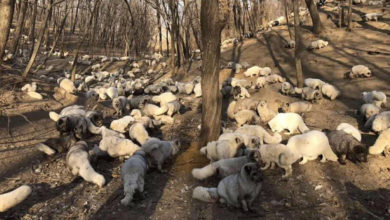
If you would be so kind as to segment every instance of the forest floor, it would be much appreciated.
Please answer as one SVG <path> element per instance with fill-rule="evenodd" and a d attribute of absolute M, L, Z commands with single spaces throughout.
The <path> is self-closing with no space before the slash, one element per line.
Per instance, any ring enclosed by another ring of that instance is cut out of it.
<path fill-rule="evenodd" d="M 178 156 L 168 165 L 170 173 L 162 174 L 153 170 L 146 175 L 146 199 L 136 199 L 136 205 L 130 209 L 120 205 L 123 193 L 120 171 L 121 161 L 114 159 L 100 160 L 95 169 L 107 178 L 107 185 L 101 189 L 74 176 L 67 169 L 65 163 L 65 154 L 47 157 L 33 147 L 34 144 L 58 135 L 55 129 L 55 123 L 48 118 L 48 111 L 57 110 L 74 103 L 84 103 L 81 97 L 61 94 L 54 90 L 54 85 L 44 82 L 33 76 L 34 80 L 46 95 L 43 101 L 30 101 L 19 92 L 22 82 L 14 69 L 0 73 L 0 115 L 10 115 L 0 117 L 0 192 L 5 192 L 24 184 L 29 184 L 34 191 L 25 202 L 0 215 L 0 219 L 192 219 L 235 219 L 239 218 L 272 219 L 390 219 L 390 160 L 382 156 L 369 156 L 369 163 L 355 164 L 348 162 L 344 167 L 335 162 L 322 163 L 313 160 L 302 166 L 294 163 L 292 177 L 287 180 L 282 180 L 282 170 L 278 168 L 265 171 L 265 178 L 261 192 L 254 205 L 257 212 L 248 214 L 236 209 L 230 209 L 218 204 L 208 204 L 191 199 L 192 189 L 198 185 L 214 187 L 218 184 L 218 178 L 213 178 L 203 181 L 197 181 L 191 175 L 191 169 L 205 165 L 209 162 L 198 153 L 197 137 L 201 116 L 199 104 L 188 99 L 187 104 L 192 106 L 192 110 L 175 117 L 177 123 L 173 126 L 164 126 L 161 133 L 156 135 L 165 139 L 179 138 L 183 144 L 183 148 Z M 356 113 L 362 103 L 360 95 L 365 90 L 380 90 L 390 96 L 390 16 L 388 11 L 383 20 L 378 22 L 357 23 L 352 33 L 330 27 L 320 36 L 314 36 L 308 29 L 304 29 L 304 38 L 306 44 L 319 38 L 329 40 L 329 46 L 320 50 L 304 52 L 303 68 L 304 76 L 318 78 L 337 86 L 343 94 L 335 101 L 323 100 L 320 104 L 315 104 L 312 111 L 303 115 L 304 120 L 311 129 L 335 129 L 339 123 L 347 122 L 359 127 L 363 135 L 362 142 L 370 146 L 375 140 L 375 135 L 362 129 L 362 120 Z M 252 65 L 269 66 L 277 73 L 295 83 L 295 68 L 293 50 L 284 48 L 284 42 L 289 39 L 286 26 L 275 28 L 256 39 L 250 39 L 222 53 L 222 64 L 234 60 L 241 63 L 245 61 Z M 281 84 L 274 84 L 256 91 L 250 91 L 253 97 L 267 100 L 275 111 L 281 101 L 290 101 L 298 99 L 281 95 L 278 91 Z M 356 64 L 367 65 L 373 72 L 373 78 L 348 80 L 342 77 Z M 55 69 L 62 73 L 67 60 L 51 59 L 48 63 L 55 65 Z M 183 77 L 182 81 L 189 81 L 199 74 L 195 64 L 191 72 Z M 113 112 L 107 101 L 102 106 L 105 116 L 111 116 Z M 222 69 L 220 81 L 231 75 L 231 70 Z M 355 13 L 371 11 L 376 9 L 357 8 Z M 120 63 L 109 68 L 116 69 Z M 244 77 L 241 72 L 237 77 Z M 385 109 L 390 110 L 389 103 Z"/>

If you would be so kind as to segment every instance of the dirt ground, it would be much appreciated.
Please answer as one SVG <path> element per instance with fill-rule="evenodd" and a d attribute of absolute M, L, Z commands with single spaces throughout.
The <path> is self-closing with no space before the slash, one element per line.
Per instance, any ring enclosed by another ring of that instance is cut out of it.
<path fill-rule="evenodd" d="M 17 92 L 22 85 L 21 81 L 13 70 L 2 70 L 0 84 L 0 192 L 5 192 L 27 183 L 34 189 L 28 199 L 18 206 L 0 215 L 0 219 L 214 219 L 348 219 L 390 219 L 390 160 L 383 156 L 369 156 L 369 163 L 355 164 L 348 162 L 344 167 L 334 162 L 321 163 L 317 161 L 311 161 L 304 165 L 294 164 L 292 177 L 287 180 L 282 180 L 282 170 L 278 168 L 265 171 L 265 178 L 259 198 L 255 202 L 256 213 L 248 214 L 236 209 L 229 209 L 218 204 L 208 204 L 191 199 L 192 189 L 199 185 L 212 187 L 217 185 L 219 179 L 213 178 L 203 181 L 197 181 L 191 175 L 191 169 L 203 166 L 209 162 L 198 153 L 197 137 L 201 116 L 199 108 L 199 100 L 194 102 L 189 98 L 186 102 L 192 109 L 175 117 L 177 124 L 173 126 L 165 126 L 157 136 L 166 139 L 179 138 L 183 144 L 183 148 L 178 156 L 167 165 L 169 173 L 164 175 L 153 169 L 146 177 L 146 199 L 136 199 L 136 205 L 129 209 L 120 205 L 123 194 L 120 172 L 121 161 L 114 159 L 99 160 L 95 167 L 107 180 L 107 185 L 101 189 L 74 176 L 66 169 L 64 154 L 50 158 L 37 151 L 33 145 L 48 138 L 58 136 L 54 124 L 48 117 L 48 110 L 58 110 L 73 103 L 84 103 L 81 98 L 66 95 L 54 90 L 54 86 L 40 80 L 34 75 L 34 80 L 46 95 L 44 101 L 32 101 Z M 355 29 L 351 32 L 330 27 L 320 36 L 315 36 L 305 27 L 304 32 L 305 44 L 319 38 L 329 40 L 329 46 L 320 50 L 304 52 L 303 68 L 304 76 L 320 78 L 338 87 L 343 94 L 335 101 L 324 100 L 315 106 L 312 111 L 303 115 L 306 124 L 312 129 L 335 129 L 339 123 L 347 122 L 360 127 L 363 135 L 363 142 L 369 146 L 375 141 L 375 135 L 362 129 L 362 121 L 356 112 L 362 103 L 360 95 L 363 90 L 380 90 L 390 96 L 390 16 L 388 10 L 383 20 L 378 22 L 355 23 Z M 256 39 L 249 39 L 222 54 L 222 64 L 233 60 L 240 62 L 247 62 L 252 65 L 269 66 L 277 73 L 295 83 L 295 66 L 293 56 L 293 50 L 284 48 L 284 42 L 289 38 L 286 26 L 276 28 Z M 297 99 L 281 95 L 278 91 L 281 84 L 275 84 L 250 93 L 256 98 L 267 100 L 276 111 L 279 101 L 289 101 Z M 348 80 L 343 78 L 344 73 L 348 72 L 352 66 L 358 64 L 367 65 L 373 72 L 373 78 Z M 380 12 L 380 9 L 356 7 L 354 13 L 359 13 L 375 11 Z M 223 69 L 221 73 L 221 80 L 231 74 L 231 70 Z M 104 102 L 105 115 L 113 114 L 108 104 Z M 192 78 L 199 72 L 194 69 L 184 80 Z M 59 63 L 64 61 L 51 60 L 48 62 Z M 331 20 L 322 19 L 331 26 Z M 389 103 L 384 110 L 390 110 Z M 59 71 L 64 67 L 55 67 Z"/>

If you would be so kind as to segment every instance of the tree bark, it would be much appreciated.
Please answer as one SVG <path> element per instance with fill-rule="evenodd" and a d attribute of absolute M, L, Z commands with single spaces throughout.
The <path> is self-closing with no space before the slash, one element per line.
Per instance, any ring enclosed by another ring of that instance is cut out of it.
<path fill-rule="evenodd" d="M 342 27 L 344 23 L 344 9 L 343 5 L 342 0 L 340 0 L 339 5 L 339 28 L 343 28 Z"/>
<path fill-rule="evenodd" d="M 34 45 L 35 33 L 35 27 L 37 14 L 37 10 L 38 0 L 35 0 L 33 7 L 33 11 L 32 13 L 30 25 L 31 25 L 29 31 L 29 41 L 33 42 L 32 43 L 32 45 Z"/>
<path fill-rule="evenodd" d="M 166 28 L 166 53 L 168 58 L 170 54 L 169 45 L 169 32 L 167 26 Z"/>
<path fill-rule="evenodd" d="M 11 24 L 12 24 L 12 20 L 14 11 L 15 4 L 15 0 L 1 0 L 0 7 L 0 12 L 1 16 L 0 23 L 0 65 L 1 65 L 3 58 L 7 41 L 9 36 Z"/>
<path fill-rule="evenodd" d="M 16 53 L 19 42 L 22 32 L 24 24 L 27 7 L 27 0 L 22 0 L 20 8 L 20 11 L 17 23 L 15 34 L 15 36 L 12 42 L 11 41 L 10 51 L 14 56 Z"/>
<path fill-rule="evenodd" d="M 203 47 L 201 84 L 202 90 L 202 121 L 200 139 L 200 146 L 204 146 L 207 142 L 215 140 L 219 137 L 221 124 L 222 96 L 219 89 L 220 51 L 221 33 L 227 21 L 229 12 L 228 0 L 211 1 L 209 0 L 201 0 L 201 27 L 202 45 Z"/>
<path fill-rule="evenodd" d="M 295 50 L 295 62 L 296 68 L 297 86 L 300 88 L 304 87 L 303 86 L 303 81 L 302 64 L 301 62 L 303 50 L 303 44 L 301 36 L 300 28 L 299 13 L 299 8 L 298 1 L 293 1 L 294 13 L 294 21 L 295 37 L 295 41 L 296 45 Z"/>
<path fill-rule="evenodd" d="M 74 21 L 71 33 L 73 34 L 75 32 L 77 21 L 78 13 L 79 5 L 81 0 L 78 0 L 77 3 L 75 15 Z"/>
<path fill-rule="evenodd" d="M 322 32 L 324 28 L 320 19 L 319 13 L 318 12 L 317 7 L 314 1 L 312 0 L 305 0 L 307 6 L 309 10 L 313 25 L 313 33 L 318 34 Z"/>
<path fill-rule="evenodd" d="M 290 27 L 288 15 L 289 15 L 288 12 L 288 4 L 287 0 L 284 0 L 285 10 L 286 24 L 288 29 L 290 40 L 294 39 L 293 38 L 292 33 L 292 31 Z"/>
<path fill-rule="evenodd" d="M 56 36 L 51 49 L 48 54 L 43 63 L 44 65 L 46 62 L 50 57 L 54 51 L 58 41 L 64 28 L 65 24 L 68 14 L 67 11 L 63 19 L 59 28 L 59 30 Z"/>
<path fill-rule="evenodd" d="M 348 22 L 347 31 L 352 31 L 352 0 L 349 0 L 348 15 Z"/>
<path fill-rule="evenodd" d="M 49 0 L 49 4 L 47 9 L 47 13 L 45 17 L 45 19 L 42 23 L 42 27 L 40 31 L 40 34 L 38 40 L 35 44 L 33 52 L 28 64 L 25 69 L 22 75 L 24 79 L 25 78 L 26 78 L 30 70 L 34 63 L 40 47 L 41 45 L 45 30 L 47 27 L 48 20 L 51 13 L 52 12 L 53 0 Z"/>

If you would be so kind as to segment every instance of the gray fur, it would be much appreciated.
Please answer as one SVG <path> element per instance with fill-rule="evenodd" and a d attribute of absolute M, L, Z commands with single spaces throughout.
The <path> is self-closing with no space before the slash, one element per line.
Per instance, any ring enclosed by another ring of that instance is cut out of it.
<path fill-rule="evenodd" d="M 145 152 L 147 156 L 150 160 L 151 165 L 156 165 L 159 171 L 163 171 L 162 166 L 165 161 L 169 158 L 177 153 L 180 149 L 180 143 L 177 141 L 163 141 L 157 138 L 150 138 L 142 145 L 141 149 Z"/>
<path fill-rule="evenodd" d="M 367 147 L 351 135 L 343 131 L 338 130 L 336 131 L 330 131 L 326 132 L 326 134 L 329 140 L 329 143 L 331 147 L 333 152 L 337 155 L 339 163 L 344 165 L 345 164 L 345 160 L 346 158 L 352 161 L 353 162 L 367 162 L 367 157 L 368 151 Z"/>
<path fill-rule="evenodd" d="M 123 183 L 124 189 L 124 193 L 125 197 L 121 200 L 121 204 L 125 206 L 130 205 L 133 199 L 134 193 L 137 191 L 143 194 L 144 188 L 144 178 L 148 169 L 148 164 L 145 156 L 145 152 L 141 150 L 135 152 L 132 157 L 127 160 L 122 166 L 121 171 L 121 176 Z"/>

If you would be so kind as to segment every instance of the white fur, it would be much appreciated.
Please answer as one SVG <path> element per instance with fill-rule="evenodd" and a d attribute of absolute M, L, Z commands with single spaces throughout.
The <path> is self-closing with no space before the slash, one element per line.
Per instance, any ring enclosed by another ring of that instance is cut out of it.
<path fill-rule="evenodd" d="M 262 68 L 258 66 L 255 66 L 251 67 L 244 72 L 244 75 L 247 77 L 255 77 L 260 75 L 260 72 Z"/>
<path fill-rule="evenodd" d="M 320 49 L 326 47 L 328 45 L 328 41 L 326 41 L 319 39 L 320 40 L 312 41 L 310 44 L 309 48 L 312 49 Z"/>
<path fill-rule="evenodd" d="M 263 77 L 258 77 L 255 84 L 257 88 L 262 88 L 266 85 L 267 81 L 266 77 L 262 76 Z"/>
<path fill-rule="evenodd" d="M 273 136 L 268 133 L 262 126 L 258 125 L 245 125 L 236 130 L 235 133 L 240 134 L 251 136 L 255 136 L 259 138 L 260 140 L 260 145 L 263 145 L 265 141 L 265 143 L 273 144 L 280 143 L 282 140 L 282 136 L 276 132 Z M 244 140 L 245 142 L 245 137 Z"/>
<path fill-rule="evenodd" d="M 334 153 L 331 148 L 327 136 L 323 132 L 314 130 L 313 131 L 309 131 L 303 134 L 294 136 L 289 139 L 287 145 L 293 154 L 303 157 L 303 159 L 299 164 L 305 164 L 309 160 L 314 160 L 318 158 L 318 156 L 322 155 L 322 162 L 325 162 L 326 160 L 337 161 L 338 157 Z"/>
<path fill-rule="evenodd" d="M 194 92 L 196 98 L 203 96 L 202 95 L 201 83 L 197 83 L 196 85 L 195 83 Z"/>
<path fill-rule="evenodd" d="M 390 149 L 390 128 L 388 128 L 380 133 L 379 137 L 377 138 L 374 145 L 369 148 L 369 153 L 372 154 L 380 154 L 384 151 Z"/>
<path fill-rule="evenodd" d="M 192 198 L 197 199 L 204 202 L 217 202 L 219 198 L 217 188 L 208 188 L 200 186 L 196 186 L 193 191 Z"/>
<path fill-rule="evenodd" d="M 157 96 L 154 96 L 152 97 L 152 101 L 156 103 L 160 103 L 160 106 L 164 106 L 165 105 L 169 102 L 174 101 L 179 99 L 172 93 L 170 92 L 166 92 L 164 93 L 163 93 Z"/>
<path fill-rule="evenodd" d="M 56 122 L 61 117 L 72 115 L 78 115 L 85 116 L 86 114 L 86 112 L 83 106 L 77 105 L 73 105 L 63 108 L 59 114 L 53 111 L 49 112 L 49 116 L 52 120 Z"/>
<path fill-rule="evenodd" d="M 283 111 L 286 112 L 298 113 L 309 112 L 312 108 L 312 104 L 308 102 L 302 101 L 296 101 L 298 102 L 288 103 L 287 105 L 287 103 L 282 106 Z"/>
<path fill-rule="evenodd" d="M 234 141 L 226 140 L 222 140 L 209 142 L 206 146 L 200 149 L 201 154 L 205 154 L 210 161 L 215 161 L 223 159 L 232 158 L 235 156 L 239 147 L 242 142 L 241 139 L 238 139 Z"/>
<path fill-rule="evenodd" d="M 217 172 L 219 177 L 225 177 L 234 174 L 239 173 L 241 169 L 246 163 L 250 162 L 250 160 L 247 156 L 243 156 L 241 157 L 224 159 L 211 163 L 208 165 L 204 167 L 200 168 L 194 168 L 191 173 L 194 178 L 201 180 L 205 179 L 216 174 Z"/>
<path fill-rule="evenodd" d="M 363 92 L 362 94 L 362 98 L 365 103 L 372 103 L 379 107 L 380 107 L 384 106 L 387 102 L 387 98 L 385 94 L 383 92 L 375 91 L 376 90 L 369 92 Z"/>
<path fill-rule="evenodd" d="M 337 88 L 330 84 L 326 83 L 322 85 L 321 91 L 325 96 L 329 97 L 330 100 L 334 100 L 340 95 L 340 91 Z"/>
<path fill-rule="evenodd" d="M 251 96 L 247 89 L 243 87 L 240 88 L 241 92 L 240 94 L 234 95 L 234 99 L 241 99 L 250 98 Z"/>
<path fill-rule="evenodd" d="M 380 113 L 377 115 L 376 116 L 372 123 L 372 130 L 376 132 L 380 132 L 390 127 L 390 111 L 387 111 Z"/>
<path fill-rule="evenodd" d="M 285 79 L 279 75 L 277 74 L 273 74 L 266 76 L 266 81 L 271 84 L 280 82 L 281 83 L 285 82 Z"/>
<path fill-rule="evenodd" d="M 31 194 L 32 190 L 30 186 L 27 185 L 23 185 L 7 193 L 0 194 L 0 212 L 4 212 L 13 207 L 17 205 L 23 201 Z"/>
<path fill-rule="evenodd" d="M 280 160 L 280 155 L 282 154 L 290 156 L 290 158 L 289 159 L 293 161 L 299 158 L 291 158 L 292 154 L 290 148 L 283 144 L 268 144 L 260 147 L 259 152 L 261 156 L 260 157 L 262 162 L 266 165 L 260 169 L 265 170 L 269 168 L 273 169 L 276 163 L 279 167 L 280 167 L 285 170 L 285 175 L 284 173 L 283 178 L 290 176 L 292 172 L 292 168 L 291 163 L 283 164 Z"/>
<path fill-rule="evenodd" d="M 161 121 L 161 123 L 170 125 L 174 124 L 174 118 L 171 117 L 166 115 L 157 115 L 159 116 L 154 116 L 154 119 Z"/>
<path fill-rule="evenodd" d="M 121 118 L 116 120 L 113 120 L 110 125 L 110 129 L 111 129 L 118 132 L 123 133 L 127 132 L 128 129 L 130 124 L 136 120 L 131 116 L 125 116 Z"/>
<path fill-rule="evenodd" d="M 361 140 L 361 134 L 358 129 L 351 125 L 351 124 L 346 123 L 342 123 L 337 126 L 336 130 L 340 130 L 345 132 L 346 133 L 351 135 L 360 142 Z"/>
<path fill-rule="evenodd" d="M 142 110 L 145 115 L 148 116 L 156 116 L 161 115 L 167 112 L 168 110 L 167 106 L 166 105 L 162 105 L 162 107 L 158 107 L 157 105 L 151 104 L 146 104 Z"/>
<path fill-rule="evenodd" d="M 224 133 L 219 136 L 218 140 L 222 140 L 235 141 L 236 138 L 240 138 L 247 148 L 254 149 L 258 148 L 260 144 L 260 138 L 254 135 L 248 135 L 243 133 L 233 132 L 235 133 L 230 132 L 228 133 Z"/>
<path fill-rule="evenodd" d="M 22 87 L 21 90 L 21 91 L 26 92 L 35 92 L 37 88 L 36 82 L 32 82 L 31 84 L 27 84 Z"/>
<path fill-rule="evenodd" d="M 26 93 L 28 94 L 27 95 L 31 98 L 37 100 L 42 100 L 43 98 L 44 97 L 40 94 L 36 92 L 30 91 Z"/>
<path fill-rule="evenodd" d="M 309 129 L 305 124 L 301 116 L 295 113 L 278 113 L 272 120 L 268 122 L 268 124 L 273 132 L 281 132 L 286 129 L 289 131 L 287 134 L 292 134 L 298 131 L 301 133 L 303 133 L 309 130 Z"/>
<path fill-rule="evenodd" d="M 172 117 L 172 115 L 179 112 L 181 105 L 179 101 L 177 100 L 169 102 L 166 104 L 167 110 L 167 115 Z"/>
<path fill-rule="evenodd" d="M 192 82 L 190 83 L 186 83 L 176 82 L 176 84 L 174 85 L 176 85 L 178 89 L 178 93 L 181 94 L 185 94 L 190 95 L 193 91 L 195 86 Z"/>
<path fill-rule="evenodd" d="M 353 66 L 349 74 L 350 74 L 349 77 L 351 78 L 366 77 L 370 77 L 371 75 L 371 71 L 367 66 L 361 65 L 357 65 Z"/>
<path fill-rule="evenodd" d="M 111 100 L 118 97 L 118 91 L 116 87 L 108 87 L 110 88 L 106 89 L 106 93 L 107 95 Z"/>
<path fill-rule="evenodd" d="M 312 88 L 313 89 L 321 89 L 324 84 L 326 84 L 325 82 L 319 79 L 311 78 L 307 78 L 304 80 L 304 84 L 308 87 Z"/>
<path fill-rule="evenodd" d="M 78 175 L 88 182 L 91 182 L 101 187 L 105 184 L 105 178 L 94 170 L 89 161 L 89 155 L 87 151 L 86 150 L 87 144 L 83 141 L 79 141 L 81 142 L 77 142 L 74 146 L 72 146 L 67 155 L 67 165 L 70 169 L 73 175 Z"/>
<path fill-rule="evenodd" d="M 235 113 L 234 118 L 236 121 L 239 127 L 243 125 L 243 124 L 250 123 L 259 123 L 260 121 L 260 119 L 255 111 L 251 110 L 242 110 Z"/>
<path fill-rule="evenodd" d="M 64 79 L 60 80 L 59 84 L 60 88 L 64 89 L 65 91 L 69 93 L 73 93 L 76 92 L 76 88 L 73 82 L 70 80 L 66 78 L 62 78 Z"/>
<path fill-rule="evenodd" d="M 262 122 L 267 122 L 276 116 L 277 114 L 276 112 L 269 108 L 267 102 L 263 100 L 264 101 L 260 101 L 257 107 L 257 112 L 259 115 Z"/>
<path fill-rule="evenodd" d="M 100 142 L 99 146 L 100 150 L 105 151 L 112 157 L 126 156 L 130 156 L 136 151 L 140 149 L 140 147 L 132 142 L 132 141 L 128 139 L 115 136 L 109 136 L 107 137 L 103 137 L 103 138 Z"/>
<path fill-rule="evenodd" d="M 142 123 L 135 123 L 130 127 L 129 131 L 129 135 L 131 139 L 135 140 L 140 144 L 142 145 L 150 138 L 149 135 L 144 126 Z"/>
<path fill-rule="evenodd" d="M 379 107 L 375 105 L 370 103 L 365 103 L 367 104 L 363 104 L 360 109 L 360 113 L 365 116 L 366 119 L 370 118 L 371 116 L 376 115 L 380 112 L 380 108 Z"/>
<path fill-rule="evenodd" d="M 250 88 L 252 86 L 252 82 L 248 80 L 244 79 L 232 78 L 231 81 L 231 86 L 233 87 L 237 86 L 245 88 Z"/>

